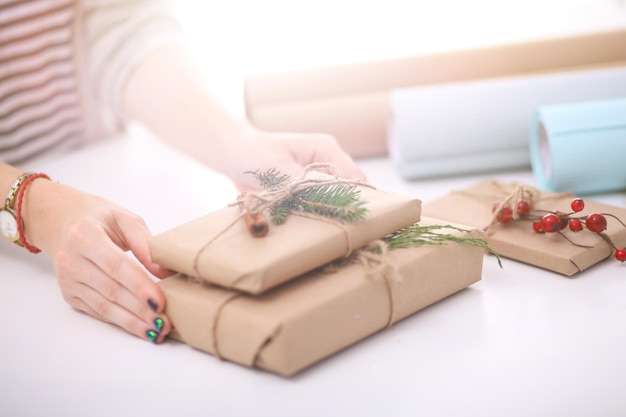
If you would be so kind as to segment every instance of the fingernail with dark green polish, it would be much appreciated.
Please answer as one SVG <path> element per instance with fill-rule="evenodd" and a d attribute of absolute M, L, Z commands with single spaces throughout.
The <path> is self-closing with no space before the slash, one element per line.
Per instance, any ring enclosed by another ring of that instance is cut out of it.
<path fill-rule="evenodd" d="M 158 303 L 152 299 L 151 298 L 147 300 L 147 303 L 152 311 L 155 312 L 159 311 L 158 310 Z"/>
<path fill-rule="evenodd" d="M 157 332 L 160 332 L 162 329 L 164 325 L 164 320 L 158 317 L 154 319 L 153 324 Z"/>
<path fill-rule="evenodd" d="M 155 343 L 159 335 L 159 333 L 153 330 L 147 330 L 145 334 L 149 341 L 150 341 L 153 343 Z"/>

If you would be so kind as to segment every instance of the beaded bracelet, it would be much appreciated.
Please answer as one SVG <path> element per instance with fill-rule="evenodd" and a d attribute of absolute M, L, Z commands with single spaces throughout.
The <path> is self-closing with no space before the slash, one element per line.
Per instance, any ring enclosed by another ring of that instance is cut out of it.
<path fill-rule="evenodd" d="M 30 252 L 34 254 L 41 252 L 41 250 L 29 244 L 26 239 L 22 215 L 22 205 L 25 193 L 29 185 L 36 179 L 40 178 L 44 178 L 50 180 L 50 178 L 48 175 L 41 173 L 35 173 L 27 177 L 22 184 L 17 197 L 16 214 L 17 225 L 19 237 L 19 240 L 24 248 L 25 248 Z"/>

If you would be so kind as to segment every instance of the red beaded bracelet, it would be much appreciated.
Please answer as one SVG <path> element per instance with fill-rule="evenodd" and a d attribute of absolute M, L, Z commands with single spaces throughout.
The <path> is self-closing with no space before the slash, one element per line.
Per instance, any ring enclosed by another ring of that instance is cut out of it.
<path fill-rule="evenodd" d="M 50 178 L 48 175 L 41 173 L 36 173 L 29 176 L 22 184 L 17 197 L 16 214 L 16 218 L 19 237 L 19 240 L 24 248 L 25 248 L 30 252 L 35 254 L 41 252 L 41 250 L 29 244 L 26 239 L 23 222 L 22 213 L 22 206 L 23 200 L 26 190 L 31 183 L 36 179 L 40 178 L 44 178 L 50 180 Z"/>

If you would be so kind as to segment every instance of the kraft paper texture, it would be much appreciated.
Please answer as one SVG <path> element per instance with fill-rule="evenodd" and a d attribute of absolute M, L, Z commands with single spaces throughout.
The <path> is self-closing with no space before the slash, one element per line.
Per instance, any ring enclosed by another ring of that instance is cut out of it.
<path fill-rule="evenodd" d="M 481 280 L 483 250 L 477 247 L 455 243 L 439 246 L 424 246 L 389 251 L 385 258 L 390 269 L 363 266 L 358 263 L 349 263 L 331 271 L 322 268 L 295 279 L 261 295 L 255 296 L 196 282 L 182 275 L 167 278 L 159 283 L 167 298 L 166 313 L 175 327 L 171 337 L 226 360 L 250 367 L 258 367 L 287 377 L 419 310 Z M 426 219 L 421 224 L 443 224 L 439 221 Z M 482 236 L 479 232 L 473 231 L 470 236 Z"/>
<path fill-rule="evenodd" d="M 420 221 L 421 204 L 420 200 L 394 193 L 364 187 L 360 187 L 362 199 L 368 211 L 364 220 L 350 223 L 343 223 L 330 219 L 317 219 L 291 214 L 283 225 L 271 225 L 268 235 L 262 238 L 255 238 L 250 235 L 243 220 L 237 222 L 232 227 L 228 227 L 241 213 L 239 207 L 227 207 L 153 237 L 150 242 L 153 261 L 173 271 L 183 273 L 226 288 L 257 294 L 338 258 L 345 256 L 372 241 Z M 206 245 L 213 237 L 226 230 L 212 244 Z"/>
<path fill-rule="evenodd" d="M 530 264 L 568 276 L 572 276 L 611 256 L 613 248 L 598 234 L 585 230 L 575 233 L 567 229 L 561 231 L 577 244 L 593 247 L 585 248 L 574 245 L 556 233 L 534 233 L 531 221 L 516 221 L 505 224 L 498 224 L 489 230 L 485 237 L 492 249 L 504 257 Z M 446 221 L 462 223 L 482 230 L 489 225 L 492 219 L 492 206 L 496 201 L 505 199 L 515 188 L 516 184 L 493 181 L 485 181 L 466 189 L 454 191 L 443 197 L 424 204 L 422 211 L 423 216 L 436 217 Z M 533 207 L 539 210 L 559 210 L 565 213 L 571 212 L 570 202 L 575 195 L 564 193 L 540 192 Z M 583 215 L 595 212 L 612 214 L 624 221 L 626 220 L 626 209 L 597 203 L 585 198 L 585 210 L 578 214 Z M 607 217 L 608 228 L 605 232 L 618 248 L 626 246 L 626 228 L 613 219 Z"/>

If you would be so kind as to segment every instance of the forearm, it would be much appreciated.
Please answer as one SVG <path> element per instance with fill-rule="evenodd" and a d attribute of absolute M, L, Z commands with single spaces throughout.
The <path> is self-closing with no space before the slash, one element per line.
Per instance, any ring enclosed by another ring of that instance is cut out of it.
<path fill-rule="evenodd" d="M 288 175 L 300 175 L 308 164 L 316 162 L 328 162 L 336 165 L 341 175 L 353 178 L 365 178 L 360 170 L 349 156 L 339 146 L 334 138 L 323 133 L 267 132 L 256 130 L 244 119 L 237 118 L 212 94 L 206 81 L 189 55 L 182 47 L 171 47 L 155 53 L 135 70 L 127 83 L 124 95 L 125 110 L 128 116 L 142 123 L 156 134 L 206 165 L 223 173 L 235 182 L 240 190 L 259 187 L 245 172 L 275 168 Z"/>
<path fill-rule="evenodd" d="M 154 54 L 135 70 L 127 84 L 124 96 L 125 110 L 130 117 L 142 123 L 158 136 L 210 167 L 229 174 L 226 155 L 235 155 L 244 148 L 242 129 L 249 129 L 248 124 L 243 120 L 238 119 L 223 106 L 210 90 L 210 88 L 189 54 L 183 47 L 173 47 L 165 48 Z"/>

